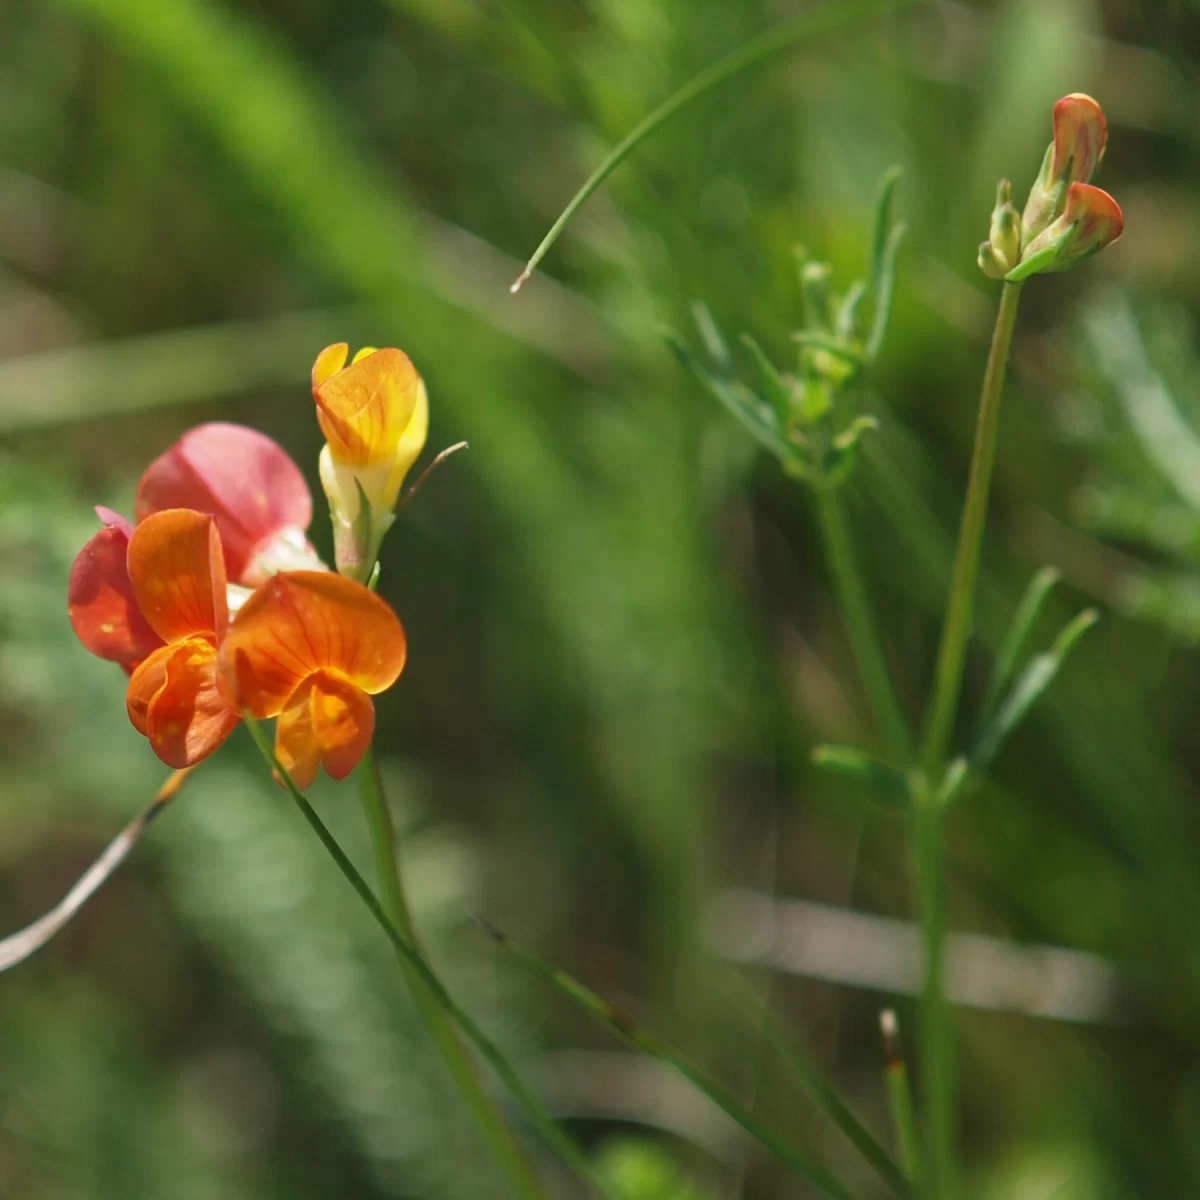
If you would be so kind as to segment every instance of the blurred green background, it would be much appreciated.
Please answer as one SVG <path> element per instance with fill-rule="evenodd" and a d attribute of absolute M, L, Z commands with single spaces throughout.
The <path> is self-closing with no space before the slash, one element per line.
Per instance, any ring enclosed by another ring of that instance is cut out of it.
<path fill-rule="evenodd" d="M 909 224 L 892 323 L 870 406 L 882 422 L 846 492 L 901 694 L 914 717 L 926 695 L 996 289 L 973 266 L 999 175 L 1023 198 L 1048 140 L 1053 99 L 1083 89 L 1105 105 L 1111 146 L 1099 181 L 1126 209 L 1126 236 L 1094 263 L 1029 285 L 1014 346 L 968 703 L 1026 580 L 1047 561 L 1065 572 L 1044 638 L 1086 601 L 1105 617 L 949 829 L 952 927 L 989 937 L 960 981 L 964 1139 L 969 1197 L 1027 1200 L 1200 1196 L 1200 674 L 1200 190 L 1200 11 L 1182 0 L 1048 0 L 931 4 L 802 44 L 687 108 L 608 180 L 518 297 L 506 287 L 573 190 L 621 135 L 694 73 L 801 7 L 786 0 L 4 0 L 0 29 L 0 921 L 15 930 L 54 902 L 165 775 L 123 713 L 123 675 L 77 645 L 64 613 L 67 572 L 101 502 L 128 512 L 141 468 L 194 422 L 232 418 L 268 431 L 314 476 L 320 440 L 305 379 L 316 351 L 332 340 L 403 346 L 429 382 L 433 449 L 468 439 L 389 535 L 382 586 L 408 627 L 411 665 L 380 707 L 380 748 L 403 830 L 410 892 L 440 969 L 582 1141 L 635 1198 L 812 1195 L 654 1062 L 634 1058 L 495 950 L 467 920 L 480 912 L 663 1031 L 872 1197 L 879 1185 L 762 1046 L 763 1004 L 889 1137 L 876 1015 L 889 1003 L 915 1029 L 906 972 L 840 910 L 909 919 L 911 903 L 904 824 L 808 764 L 819 741 L 874 741 L 805 491 L 784 480 L 665 350 L 662 330 L 690 331 L 693 300 L 784 359 L 801 307 L 791 248 L 800 242 L 846 281 L 863 272 L 877 180 L 892 162 L 906 170 L 898 204 Z M 106 891 L 40 957 L 0 979 L 0 1196 L 26 1199 L 492 1197 L 503 1190 L 424 1040 L 385 943 L 240 733 L 200 774 Z M 324 783 L 313 798 L 341 839 L 368 862 L 354 790 Z M 725 986 L 721 957 L 746 959 L 746 987 Z M 1025 944 L 1082 951 L 1051 960 L 1004 953 Z M 830 906 L 772 911 L 770 896 Z"/>

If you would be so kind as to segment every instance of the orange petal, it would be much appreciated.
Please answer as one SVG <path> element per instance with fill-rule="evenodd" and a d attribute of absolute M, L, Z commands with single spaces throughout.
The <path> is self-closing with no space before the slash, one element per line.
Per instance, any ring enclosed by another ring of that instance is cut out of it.
<path fill-rule="evenodd" d="M 127 688 L 126 703 L 130 721 L 142 736 L 149 736 L 149 708 L 166 682 L 167 663 L 176 652 L 179 646 L 162 646 L 148 657 L 133 671 Z"/>
<path fill-rule="evenodd" d="M 129 544 L 128 567 L 134 595 L 150 627 L 168 644 L 194 636 L 205 636 L 219 642 L 228 622 L 225 566 L 214 518 L 188 509 L 171 509 L 150 515 L 137 526 Z"/>
<path fill-rule="evenodd" d="M 193 638 L 157 652 L 132 676 L 127 697 L 127 706 L 134 724 L 146 734 L 155 753 L 167 765 L 179 769 L 193 765 L 209 755 L 226 739 L 239 722 L 240 714 L 230 705 L 218 686 L 216 647 L 205 638 Z"/>
<path fill-rule="evenodd" d="M 1056 181 L 1065 177 L 1069 165 L 1070 175 L 1068 182 L 1086 182 L 1090 180 L 1104 155 L 1107 141 L 1107 125 L 1101 106 L 1090 96 L 1079 92 L 1062 97 L 1055 105 L 1053 117 L 1054 137 L 1051 176 Z"/>
<path fill-rule="evenodd" d="M 399 620 L 386 602 L 360 584 L 329 572 L 282 572 L 265 582 L 243 606 L 222 644 L 222 666 L 230 686 L 236 689 L 241 703 L 258 717 L 277 716 L 302 681 L 317 671 L 329 670 L 347 678 L 364 692 L 375 694 L 391 686 L 404 668 L 407 642 Z"/>
<path fill-rule="evenodd" d="M 127 569 L 128 533 L 122 528 L 111 526 L 100 531 L 86 543 L 73 563 L 68 586 L 68 615 L 75 632 L 86 649 L 103 659 L 129 665 L 140 662 L 162 644 L 162 640 L 147 623 L 135 600 Z"/>
<path fill-rule="evenodd" d="M 416 403 L 419 377 L 408 356 L 397 348 L 376 350 L 316 384 L 317 370 L 314 366 L 314 394 L 319 422 L 335 460 L 345 466 L 366 467 L 389 461 L 410 420 Z"/>
<path fill-rule="evenodd" d="M 314 391 L 344 367 L 348 354 L 349 348 L 347 343 L 339 343 L 328 346 L 319 353 L 312 368 L 312 386 Z"/>
<path fill-rule="evenodd" d="M 350 774 L 369 746 L 374 730 L 374 707 L 367 694 L 344 679 L 325 672 L 318 672 L 305 681 L 288 700 L 279 717 L 276 741 L 276 756 L 302 791 L 311 785 L 321 763 L 332 778 L 341 779 Z"/>

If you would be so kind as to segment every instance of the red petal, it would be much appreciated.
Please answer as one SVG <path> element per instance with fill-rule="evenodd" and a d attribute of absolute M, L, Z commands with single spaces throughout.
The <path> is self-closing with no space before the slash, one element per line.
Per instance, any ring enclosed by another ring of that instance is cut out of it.
<path fill-rule="evenodd" d="M 135 512 L 139 521 L 154 512 L 186 507 L 215 517 L 224 548 L 230 579 L 240 583 L 257 545 L 285 529 L 307 530 L 312 514 L 312 497 L 299 467 L 275 441 L 256 430 L 230 423 L 215 422 L 195 427 L 152 463 L 140 480 Z"/>
<path fill-rule="evenodd" d="M 138 663 L 163 643 L 146 620 L 136 602 L 126 563 L 128 539 L 122 528 L 111 526 L 92 537 L 75 558 L 68 585 L 68 612 L 71 623 L 82 644 L 92 653 L 104 659 L 128 665 Z"/>

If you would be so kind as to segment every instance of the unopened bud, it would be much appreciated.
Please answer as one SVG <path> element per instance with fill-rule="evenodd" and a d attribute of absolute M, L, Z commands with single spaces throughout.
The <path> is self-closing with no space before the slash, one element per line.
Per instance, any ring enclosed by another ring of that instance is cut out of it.
<path fill-rule="evenodd" d="M 996 255 L 1003 261 L 1008 263 L 1009 268 L 1016 265 L 1020 258 L 1021 246 L 1021 224 L 1019 215 L 1011 202 L 1011 183 L 1006 179 L 1000 181 L 997 190 L 996 202 L 992 214 L 988 240 Z"/>
<path fill-rule="evenodd" d="M 1103 157 L 1107 141 L 1107 126 L 1103 111 L 1092 97 L 1078 93 L 1065 96 L 1056 103 L 1053 117 L 1054 137 L 1045 155 L 1039 175 L 1032 188 L 1022 217 L 1023 235 L 1026 245 L 1064 212 L 1067 190 L 1073 183 L 1089 183 Z"/>
<path fill-rule="evenodd" d="M 1096 253 L 1119 238 L 1123 230 L 1123 214 L 1118 204 L 1108 193 L 1097 187 L 1082 183 L 1073 183 L 1068 187 L 1063 213 L 1027 246 L 1020 264 L 1005 277 L 1009 282 L 1017 282 L 1037 273 L 1046 273 L 1066 270 Z"/>

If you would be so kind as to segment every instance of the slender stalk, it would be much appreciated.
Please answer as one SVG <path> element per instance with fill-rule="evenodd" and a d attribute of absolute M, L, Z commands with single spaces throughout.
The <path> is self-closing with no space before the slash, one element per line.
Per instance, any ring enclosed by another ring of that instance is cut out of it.
<path fill-rule="evenodd" d="M 920 1073 L 929 1129 L 928 1194 L 931 1200 L 952 1200 L 957 1193 L 955 1156 L 957 1116 L 956 1052 L 952 1012 L 944 990 L 946 918 L 945 855 L 941 787 L 946 755 L 958 708 L 967 648 L 973 624 L 974 602 L 996 448 L 1003 383 L 1017 314 L 1021 283 L 1004 283 L 981 393 L 974 447 L 937 662 L 934 691 L 925 726 L 921 758 L 922 771 L 913 811 L 914 870 L 925 943 L 925 983 L 921 1008 Z"/>
<path fill-rule="evenodd" d="M 899 1036 L 899 1025 L 894 1010 L 889 1009 L 881 1013 L 880 1021 L 884 1042 L 886 1084 L 896 1137 L 906 1175 L 917 1188 L 919 1193 L 922 1176 L 921 1165 L 922 1154 L 914 1104 Z"/>
<path fill-rule="evenodd" d="M 392 944 L 399 958 L 410 966 L 439 1004 L 492 1068 L 500 1080 L 518 1102 L 542 1137 L 580 1177 L 587 1180 L 596 1194 L 607 1200 L 619 1200 L 587 1158 L 546 1111 L 536 1095 L 469 1013 L 457 1004 L 425 960 L 399 931 L 367 883 L 278 760 L 258 721 L 246 712 L 244 722 L 260 753 L 276 773 L 304 817 L 353 889 Z"/>
<path fill-rule="evenodd" d="M 927 776 L 932 778 L 942 766 L 959 701 L 967 645 L 973 626 L 974 599 L 996 447 L 1001 396 L 1022 283 L 1004 283 L 982 388 L 969 479 L 937 662 L 934 694 L 926 725 L 922 759 Z"/>
<path fill-rule="evenodd" d="M 878 631 L 854 551 L 849 526 L 838 489 L 832 485 L 815 487 L 818 514 L 827 554 L 853 649 L 869 702 L 897 765 L 906 766 L 911 761 L 912 745 L 908 727 L 891 679 Z"/>
<path fill-rule="evenodd" d="M 399 961 L 423 1021 L 478 1126 L 516 1194 L 528 1197 L 544 1197 L 545 1193 L 494 1102 L 482 1085 L 477 1069 L 445 1009 L 409 957 L 398 953 Z M 388 808 L 373 743 L 356 769 L 360 798 L 370 833 L 375 863 L 386 911 L 400 933 L 417 954 L 423 956 L 401 881 L 394 828 Z"/>

